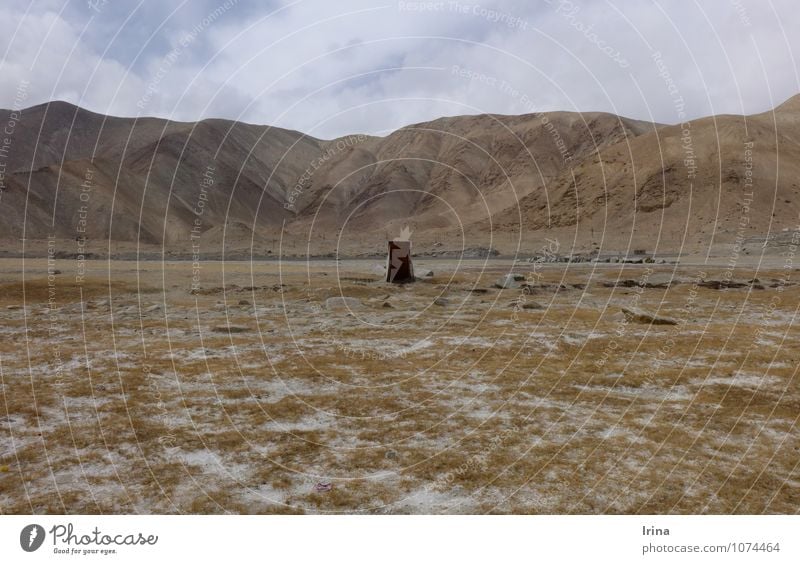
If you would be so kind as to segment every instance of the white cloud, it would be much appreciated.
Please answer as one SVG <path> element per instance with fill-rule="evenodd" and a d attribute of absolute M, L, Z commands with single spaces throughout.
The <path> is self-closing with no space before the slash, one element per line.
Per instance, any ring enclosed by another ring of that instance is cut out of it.
<path fill-rule="evenodd" d="M 89 22 L 90 11 L 61 10 L 57 2 L 35 4 L 27 16 L 20 5 L 5 3 L 0 10 L 6 29 L 20 28 L 16 37 L 8 33 L 0 41 L 0 49 L 9 49 L 2 65 L 4 80 L 0 86 L 0 106 L 10 106 L 18 79 L 28 78 L 30 103 L 63 98 L 97 111 L 125 115 L 149 114 L 189 120 L 215 116 L 291 127 L 324 137 L 354 132 L 383 133 L 398 126 L 444 115 L 485 112 L 520 113 L 534 110 L 606 110 L 640 118 L 676 122 L 675 105 L 651 53 L 659 51 L 692 117 L 718 113 L 763 111 L 800 90 L 796 57 L 800 56 L 796 9 L 791 0 L 736 0 L 715 3 L 549 0 L 538 2 L 443 2 L 437 10 L 415 11 L 397 2 L 307 0 L 288 4 L 276 13 L 241 0 L 174 55 L 183 31 L 190 30 L 219 5 L 209 1 L 169 16 L 173 3 L 163 3 L 157 13 L 136 12 L 123 29 L 91 27 L 123 25 L 129 8 L 109 2 L 101 15 Z M 163 23 L 150 42 L 137 44 L 129 38 L 148 38 Z M 107 45 L 116 32 L 126 40 Z M 136 105 L 148 93 L 144 111 Z"/>

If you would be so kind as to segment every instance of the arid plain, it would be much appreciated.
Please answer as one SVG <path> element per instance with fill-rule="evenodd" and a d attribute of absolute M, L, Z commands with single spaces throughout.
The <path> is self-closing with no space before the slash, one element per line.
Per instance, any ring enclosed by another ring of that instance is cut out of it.
<path fill-rule="evenodd" d="M 754 257 L 733 267 L 688 260 L 675 264 L 535 264 L 505 260 L 415 260 L 416 272 L 433 271 L 410 285 L 383 283 L 378 260 L 203 262 L 199 270 L 189 261 L 88 261 L 79 284 L 74 260 L 0 259 L 0 392 L 0 510 L 4 513 L 353 513 L 795 513 L 800 505 L 800 390 L 798 386 L 800 273 L 784 256 L 761 262 Z M 645 311 L 663 324 L 623 314 L 622 309 Z M 519 278 L 503 290 L 494 283 L 511 271 Z"/>

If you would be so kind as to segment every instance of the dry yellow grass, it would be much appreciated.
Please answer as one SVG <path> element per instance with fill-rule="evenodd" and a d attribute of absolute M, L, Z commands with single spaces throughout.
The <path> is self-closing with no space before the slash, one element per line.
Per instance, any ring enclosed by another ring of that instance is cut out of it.
<path fill-rule="evenodd" d="M 738 269 L 736 279 L 760 278 L 765 289 L 714 290 L 691 285 L 698 269 L 678 268 L 684 283 L 668 288 L 607 287 L 615 278 L 639 279 L 645 266 L 613 265 L 592 274 L 592 266 L 547 267 L 531 296 L 545 308 L 515 311 L 511 304 L 523 294 L 517 289 L 470 293 L 471 287 L 486 288 L 510 265 L 495 261 L 487 273 L 476 260 L 456 270 L 456 262 L 434 264 L 435 278 L 403 287 L 368 281 L 373 263 L 333 263 L 203 264 L 203 291 L 192 293 L 190 263 L 112 263 L 98 263 L 82 288 L 69 281 L 70 263 L 62 262 L 53 311 L 48 308 L 49 287 L 42 265 L 30 264 L 23 305 L 21 277 L 8 267 L 0 279 L 1 437 L 0 510 L 4 513 L 176 513 L 443 512 L 606 513 L 796 513 L 800 494 L 797 421 L 800 408 L 797 306 L 800 301 L 799 273 L 780 269 Z M 626 324 L 621 306 L 635 306 L 678 319 L 677 327 Z M 359 299 L 361 306 L 351 312 L 326 308 L 326 299 L 342 295 Z M 315 483 L 331 481 L 331 491 L 315 492 Z M 722 269 L 706 268 L 706 278 L 721 277 Z"/>

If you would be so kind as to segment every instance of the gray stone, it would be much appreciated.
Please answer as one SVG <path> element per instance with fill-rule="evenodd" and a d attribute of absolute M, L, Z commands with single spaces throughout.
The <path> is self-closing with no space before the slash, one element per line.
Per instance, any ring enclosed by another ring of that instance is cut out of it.
<path fill-rule="evenodd" d="M 678 325 L 678 321 L 670 318 L 662 317 L 658 316 L 637 308 L 629 308 L 623 307 L 621 309 L 627 320 L 631 322 L 654 325 Z"/>
<path fill-rule="evenodd" d="M 649 276 L 644 284 L 646 288 L 668 288 L 674 285 L 680 284 L 685 282 L 685 280 L 681 279 L 669 272 L 663 272 L 659 273 L 654 273 Z"/>
<path fill-rule="evenodd" d="M 509 303 L 509 306 L 514 308 L 526 310 L 536 310 L 545 309 L 545 306 L 535 301 L 524 300 L 526 301 L 521 300 L 516 300 Z"/>
<path fill-rule="evenodd" d="M 474 294 L 478 294 L 482 295 L 483 294 L 487 294 L 489 290 L 485 288 L 471 288 L 467 290 L 467 291 Z"/>
<path fill-rule="evenodd" d="M 514 275 L 508 274 L 499 278 L 494 282 L 494 287 L 502 289 L 510 289 L 519 288 L 520 284 L 515 280 Z"/>
<path fill-rule="evenodd" d="M 212 332 L 223 333 L 242 333 L 250 331 L 250 328 L 244 326 L 234 325 L 220 325 L 212 328 Z"/>
<path fill-rule="evenodd" d="M 747 282 L 728 279 L 715 280 L 714 278 L 709 280 L 703 280 L 698 283 L 698 286 L 706 288 L 715 289 L 743 288 L 752 285 Z"/>

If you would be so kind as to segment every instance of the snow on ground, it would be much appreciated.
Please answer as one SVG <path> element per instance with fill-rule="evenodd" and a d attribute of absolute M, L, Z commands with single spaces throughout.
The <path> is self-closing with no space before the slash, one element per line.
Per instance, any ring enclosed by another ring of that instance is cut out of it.
<path fill-rule="evenodd" d="M 85 304 L 64 299 L 55 310 L 10 297 L 16 275 L 6 274 L 6 294 L 0 296 L 0 471 L 0 507 L 5 512 L 189 512 L 560 513 L 643 512 L 795 512 L 800 483 L 797 466 L 797 324 L 790 306 L 764 316 L 773 292 L 702 289 L 688 311 L 689 285 L 641 291 L 635 306 L 681 320 L 679 327 L 626 324 L 618 311 L 634 299 L 631 289 L 607 287 L 601 282 L 620 273 L 590 274 L 589 266 L 545 269 L 546 283 L 530 297 L 546 307 L 515 312 L 511 304 L 520 291 L 492 288 L 503 267 L 482 275 L 474 263 L 454 272 L 456 262 L 434 262 L 435 277 L 405 287 L 367 281 L 369 262 L 335 263 L 343 280 L 307 275 L 325 270 L 325 264 L 258 264 L 258 288 L 253 291 L 251 264 L 225 265 L 225 290 L 209 264 L 203 292 L 189 293 L 191 269 L 177 263 L 165 274 L 160 263 L 111 266 L 118 287 L 109 294 L 105 261 L 94 272 L 96 286 L 84 286 Z M 359 300 L 357 312 L 327 310 L 325 300 L 341 295 Z M 797 303 L 800 293 L 792 284 L 784 289 L 782 304 Z M 637 279 L 636 265 L 625 265 L 624 278 Z M 768 273 L 745 272 L 741 278 L 769 277 Z M 680 274 L 691 281 L 691 268 Z"/>

